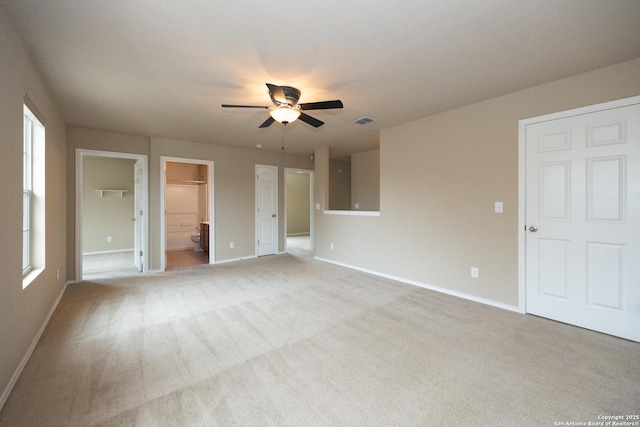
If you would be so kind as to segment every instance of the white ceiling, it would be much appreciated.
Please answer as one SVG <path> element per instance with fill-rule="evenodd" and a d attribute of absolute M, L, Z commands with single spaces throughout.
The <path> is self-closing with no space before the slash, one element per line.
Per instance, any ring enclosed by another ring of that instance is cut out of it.
<path fill-rule="evenodd" d="M 308 112 L 327 124 L 317 129 L 298 121 L 287 126 L 284 134 L 285 152 L 307 154 L 320 145 L 330 145 L 333 157 L 378 147 L 379 130 L 461 106 L 619 62 L 640 57 L 640 0 L 350 0 L 249 0 L 239 1 L 205 0 L 0 0 L 17 29 L 23 36 L 70 125 L 224 145 L 252 147 L 259 143 L 267 150 L 280 151 L 283 135 L 280 123 L 265 129 L 257 129 L 269 114 L 263 110 L 222 110 L 221 103 L 271 105 L 265 82 L 300 88 L 302 102 L 342 99 L 345 109 Z M 366 115 L 378 119 L 364 126 L 351 122 Z"/>

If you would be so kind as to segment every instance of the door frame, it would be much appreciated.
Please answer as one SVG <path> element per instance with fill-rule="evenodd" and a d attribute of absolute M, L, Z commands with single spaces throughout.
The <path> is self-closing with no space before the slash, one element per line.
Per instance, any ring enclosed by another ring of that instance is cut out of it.
<path fill-rule="evenodd" d="M 284 252 L 286 253 L 288 249 L 287 244 L 288 227 L 287 208 L 287 193 L 286 189 L 287 173 L 297 172 L 304 173 L 309 175 L 309 186 L 310 184 L 309 192 L 310 198 L 309 202 L 310 214 L 310 250 L 315 251 L 315 237 L 314 226 L 315 222 L 314 195 L 314 170 L 295 168 L 284 168 L 284 239 L 285 237 L 284 246 Z"/>
<path fill-rule="evenodd" d="M 640 103 L 640 95 L 622 99 L 568 110 L 521 120 L 518 123 L 518 278 L 519 294 L 518 311 L 526 313 L 526 201 L 526 127 L 532 124 L 566 118 L 579 115 L 588 114 L 600 111 L 634 105 Z"/>
<path fill-rule="evenodd" d="M 215 222 L 215 212 L 214 208 L 215 204 L 214 195 L 214 161 L 198 159 L 164 156 L 160 156 L 160 163 L 161 172 L 160 187 L 160 246 L 161 262 L 160 271 L 166 271 L 166 186 L 167 182 L 166 175 L 166 166 L 168 162 L 195 164 L 208 166 L 208 173 L 207 180 L 209 205 L 208 203 L 210 228 L 209 229 L 209 264 L 215 264 L 215 235 L 216 231 Z"/>
<path fill-rule="evenodd" d="M 82 254 L 82 230 L 83 218 L 82 205 L 83 183 L 83 161 L 85 156 L 128 159 L 140 161 L 142 166 L 142 174 L 141 193 L 140 195 L 143 212 L 141 224 L 142 230 L 142 240 L 141 244 L 143 253 L 142 259 L 143 263 L 143 273 L 149 273 L 149 258 L 148 231 L 149 227 L 148 190 L 148 155 L 106 151 L 76 148 L 75 157 L 75 217 L 75 281 L 80 283 L 83 279 L 82 274 L 83 269 Z"/>
<path fill-rule="evenodd" d="M 136 160 L 134 167 L 134 216 L 133 220 L 137 222 L 134 227 L 134 263 L 139 272 L 144 271 L 144 261 L 143 256 L 145 252 L 142 248 L 142 243 L 144 239 L 143 227 L 138 224 L 145 215 L 146 209 L 143 205 L 140 195 L 142 194 L 144 183 L 142 177 L 143 173 L 142 160 Z M 139 172 L 141 176 L 137 176 Z"/>

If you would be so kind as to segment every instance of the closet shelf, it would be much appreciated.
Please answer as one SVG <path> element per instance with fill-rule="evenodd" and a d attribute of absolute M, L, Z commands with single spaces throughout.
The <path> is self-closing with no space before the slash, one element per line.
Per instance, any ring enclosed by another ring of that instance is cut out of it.
<path fill-rule="evenodd" d="M 104 197 L 104 193 L 106 192 L 107 193 L 111 192 L 120 193 L 120 196 L 121 198 L 125 195 L 123 194 L 129 191 L 125 189 L 97 189 L 98 193 L 100 193 L 100 198 Z"/>

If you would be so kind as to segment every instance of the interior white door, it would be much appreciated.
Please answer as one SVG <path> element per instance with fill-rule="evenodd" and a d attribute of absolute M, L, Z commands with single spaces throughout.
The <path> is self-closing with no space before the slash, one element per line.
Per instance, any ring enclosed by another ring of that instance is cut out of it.
<path fill-rule="evenodd" d="M 526 128 L 526 301 L 526 312 L 640 342 L 640 104 L 635 104 L 528 124 Z"/>
<path fill-rule="evenodd" d="M 260 256 L 276 254 L 278 247 L 278 181 L 278 168 L 274 166 L 270 166 L 256 165 L 256 223 L 257 245 L 257 255 Z"/>
<path fill-rule="evenodd" d="M 142 160 L 136 160 L 134 168 L 134 214 L 132 218 L 134 222 L 134 263 L 136 268 L 139 272 L 143 272 L 143 224 L 142 215 L 144 214 L 143 207 L 142 187 L 143 175 Z"/>

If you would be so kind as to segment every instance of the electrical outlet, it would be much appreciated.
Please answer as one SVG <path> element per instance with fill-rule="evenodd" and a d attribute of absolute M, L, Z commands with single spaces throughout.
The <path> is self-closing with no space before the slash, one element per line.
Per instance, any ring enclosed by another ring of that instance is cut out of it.
<path fill-rule="evenodd" d="M 235 248 L 235 242 L 230 242 L 230 248 L 233 249 Z"/>
<path fill-rule="evenodd" d="M 476 267 L 471 267 L 471 277 L 474 278 L 478 278 L 479 276 L 479 269 Z"/>
<path fill-rule="evenodd" d="M 334 248 L 334 243 L 330 243 L 330 249 L 333 250 Z"/>
<path fill-rule="evenodd" d="M 359 208 L 359 203 L 355 203 L 354 205 L 354 209 L 358 210 Z"/>
<path fill-rule="evenodd" d="M 107 240 L 108 243 L 111 243 L 112 241 L 112 236 L 107 236 L 106 240 Z"/>

